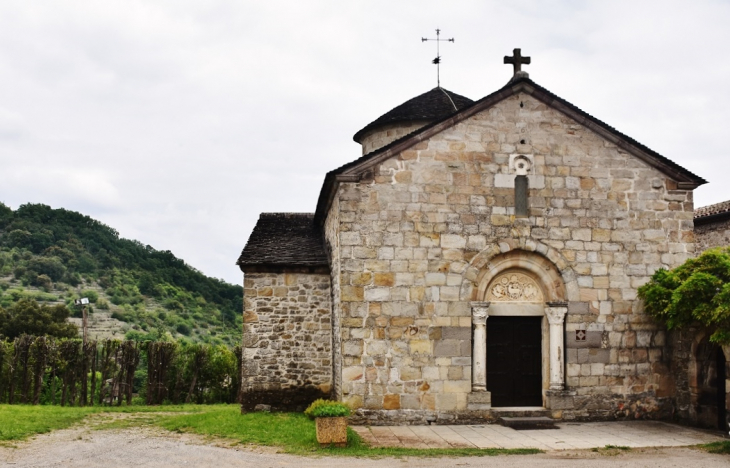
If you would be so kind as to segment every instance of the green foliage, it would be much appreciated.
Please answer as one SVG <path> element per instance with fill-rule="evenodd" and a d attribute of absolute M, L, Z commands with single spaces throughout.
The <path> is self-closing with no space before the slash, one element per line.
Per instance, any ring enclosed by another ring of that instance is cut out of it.
<path fill-rule="evenodd" d="M 159 251 L 135 241 L 120 238 L 117 231 L 87 216 L 62 209 L 55 209 L 39 204 L 25 204 L 14 211 L 0 203 L 0 277 L 12 276 L 12 280 L 0 279 L 0 306 L 6 307 L 28 296 L 43 301 L 57 301 L 56 297 L 39 295 L 70 286 L 99 284 L 103 289 L 103 294 L 88 288 L 65 299 L 68 303 L 74 298 L 86 296 L 100 309 L 106 310 L 110 308 L 126 321 L 142 330 L 153 330 L 161 327 L 174 336 L 182 333 L 177 330 L 187 331 L 191 339 L 212 344 L 233 344 L 239 341 L 242 327 L 241 315 L 243 295 L 241 286 L 228 284 L 220 280 L 207 277 L 167 251 Z M 163 319 L 146 311 L 161 306 L 169 311 L 169 316 Z M 44 292 L 24 293 L 20 286 L 41 288 Z M 2 288 L 8 286 L 8 281 L 13 281 L 9 291 L 3 293 Z M 214 330 L 215 334 L 204 331 L 202 324 Z"/>
<path fill-rule="evenodd" d="M 35 300 L 23 299 L 11 305 L 7 310 L 0 308 L 0 335 L 9 339 L 13 339 L 24 334 L 30 334 L 39 336 L 43 335 L 72 338 L 78 335 L 78 330 L 76 326 L 67 322 L 70 312 L 65 305 L 50 306 L 46 305 L 39 305 Z"/>
<path fill-rule="evenodd" d="M 159 331 L 154 331 L 148 334 L 141 334 L 139 342 L 113 340 L 91 341 L 84 347 L 80 339 L 36 337 L 24 335 L 11 341 L 0 339 L 0 403 L 29 403 L 79 405 L 93 394 L 95 404 L 99 404 L 102 396 L 106 405 L 127 404 L 126 398 L 137 395 L 149 404 L 190 403 L 229 403 L 238 401 L 241 381 L 240 366 L 241 347 L 233 348 L 181 341 L 175 342 L 163 331 L 166 340 L 148 341 L 149 336 L 159 338 Z M 122 393 L 110 394 L 110 381 L 122 382 Z M 85 379 L 86 387 L 81 386 Z"/>
<path fill-rule="evenodd" d="M 80 297 L 84 297 L 88 299 L 90 303 L 95 304 L 99 301 L 99 296 L 97 292 L 93 290 L 85 290 L 81 292 Z"/>
<path fill-rule="evenodd" d="M 339 402 L 321 399 L 317 399 L 304 411 L 305 415 L 311 419 L 322 417 L 345 417 L 350 415 L 351 411 L 350 407 L 343 403 Z"/>
<path fill-rule="evenodd" d="M 730 248 L 717 248 L 705 251 L 699 257 L 687 260 L 684 264 L 672 270 L 658 270 L 647 284 L 639 288 L 638 293 L 639 297 L 644 300 L 646 312 L 665 323 L 669 329 L 682 327 L 692 324 L 701 324 L 713 330 L 710 341 L 724 345 L 730 343 Z"/>

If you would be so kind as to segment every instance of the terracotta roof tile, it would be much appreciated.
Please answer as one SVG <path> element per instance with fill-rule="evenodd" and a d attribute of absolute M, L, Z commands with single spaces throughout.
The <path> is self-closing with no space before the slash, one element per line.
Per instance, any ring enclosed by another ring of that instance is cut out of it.
<path fill-rule="evenodd" d="M 710 216 L 725 214 L 730 214 L 730 201 L 726 201 L 703 207 L 698 208 L 694 210 L 694 219 L 703 218 Z"/>

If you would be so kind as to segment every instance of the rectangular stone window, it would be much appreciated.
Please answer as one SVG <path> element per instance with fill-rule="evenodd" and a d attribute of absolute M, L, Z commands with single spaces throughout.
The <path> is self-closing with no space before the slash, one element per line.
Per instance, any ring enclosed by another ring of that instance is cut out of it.
<path fill-rule="evenodd" d="M 525 175 L 517 175 L 515 178 L 515 215 L 518 217 L 526 217 L 529 215 L 528 210 L 528 177 Z"/>

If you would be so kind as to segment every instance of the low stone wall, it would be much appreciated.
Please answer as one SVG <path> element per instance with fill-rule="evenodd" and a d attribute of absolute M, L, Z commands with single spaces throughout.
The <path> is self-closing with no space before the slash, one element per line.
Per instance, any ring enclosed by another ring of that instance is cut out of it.
<path fill-rule="evenodd" d="M 244 281 L 244 321 L 242 385 L 242 407 L 244 411 L 253 409 L 260 404 L 270 405 L 274 410 L 291 410 L 300 411 L 316 398 L 329 398 L 332 386 L 332 322 L 330 280 L 329 274 L 279 273 L 246 273 Z"/>
<path fill-rule="evenodd" d="M 697 251 L 700 252 L 713 247 L 719 247 L 730 246 L 730 215 L 725 219 L 721 219 L 714 222 L 706 222 L 696 221 L 695 230 L 695 237 L 697 245 Z"/>

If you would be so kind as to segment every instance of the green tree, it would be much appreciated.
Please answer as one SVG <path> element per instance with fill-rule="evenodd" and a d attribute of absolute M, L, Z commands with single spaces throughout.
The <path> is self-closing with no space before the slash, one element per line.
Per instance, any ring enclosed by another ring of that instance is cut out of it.
<path fill-rule="evenodd" d="M 639 288 L 638 295 L 645 303 L 645 311 L 660 321 L 666 324 L 669 329 L 680 328 L 693 324 L 700 324 L 712 329 L 711 341 L 720 344 L 730 344 L 730 248 L 718 248 L 705 251 L 699 257 L 687 260 L 684 264 L 672 270 L 659 269 L 647 284 Z"/>
<path fill-rule="evenodd" d="M 34 335 L 38 336 L 43 335 L 71 338 L 78 336 L 78 327 L 66 321 L 71 313 L 65 305 L 40 305 L 33 299 L 22 299 L 11 306 L 6 310 L 0 308 L 0 334 L 6 338 L 13 339 L 23 334 Z"/>

